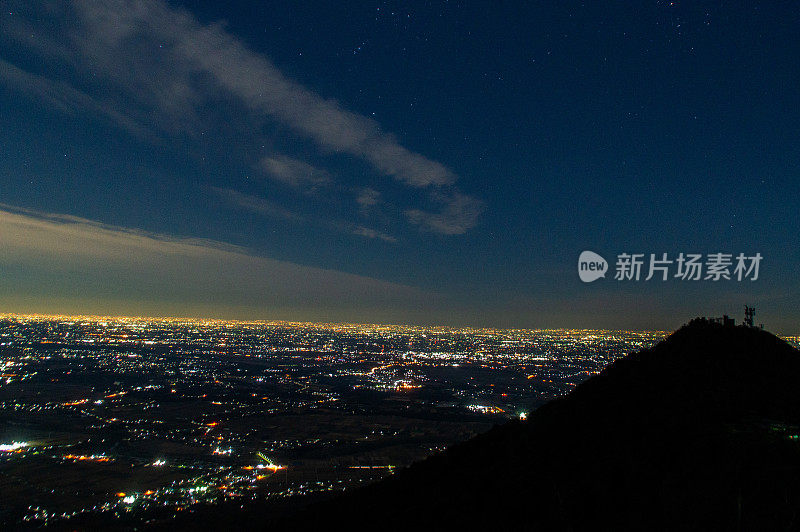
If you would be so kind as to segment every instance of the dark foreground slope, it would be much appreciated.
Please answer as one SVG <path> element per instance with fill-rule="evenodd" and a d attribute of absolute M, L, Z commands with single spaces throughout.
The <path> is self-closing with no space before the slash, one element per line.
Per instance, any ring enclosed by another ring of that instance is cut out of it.
<path fill-rule="evenodd" d="M 290 511 L 209 512 L 175 524 L 171 528 L 227 528 L 231 526 L 273 530 L 456 530 L 678 530 L 800 530 L 800 381 L 800 352 L 765 331 L 695 321 L 652 348 L 626 357 L 576 388 L 572 393 L 537 410 L 527 421 L 506 424 L 417 464 L 381 482 L 329 500 Z"/>

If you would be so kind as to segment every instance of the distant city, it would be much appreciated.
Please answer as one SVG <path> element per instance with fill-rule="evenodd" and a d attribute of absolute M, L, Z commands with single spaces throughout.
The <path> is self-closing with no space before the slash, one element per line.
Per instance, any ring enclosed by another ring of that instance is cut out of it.
<path fill-rule="evenodd" d="M 522 418 L 542 404 L 565 393 L 618 358 L 654 344 L 668 333 L 662 331 L 552 330 L 508 330 L 378 325 L 211 321 L 172 319 L 5 315 L 0 318 L 0 489 L 4 495 L 0 513 L 0 525 L 11 526 L 62 523 L 91 516 L 148 520 L 173 517 L 198 505 L 233 500 L 265 500 L 343 489 L 384 477 L 393 471 L 510 419 Z M 800 337 L 786 338 L 796 346 Z"/>

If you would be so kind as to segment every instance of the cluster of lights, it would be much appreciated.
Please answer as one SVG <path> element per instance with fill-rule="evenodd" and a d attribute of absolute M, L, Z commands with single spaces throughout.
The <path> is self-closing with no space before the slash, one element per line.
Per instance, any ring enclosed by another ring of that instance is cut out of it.
<path fill-rule="evenodd" d="M 254 416 L 286 409 L 317 408 L 324 403 L 339 410 L 348 408 L 347 397 L 339 397 L 327 380 L 342 378 L 348 386 L 377 390 L 394 400 L 407 401 L 402 392 L 420 395 L 426 404 L 429 397 L 412 391 L 441 385 L 453 396 L 436 403 L 436 407 L 467 409 L 479 413 L 527 419 L 522 395 L 537 387 L 542 395 L 560 392 L 568 378 L 576 381 L 639 341 L 649 344 L 657 335 L 621 332 L 612 336 L 608 331 L 542 331 L 275 322 L 250 322 L 137 318 L 41 317 L 39 327 L 26 318 L 12 318 L 0 332 L 0 346 L 6 341 L 23 350 L 0 364 L 2 378 L 43 375 L 47 382 L 65 382 L 72 371 L 80 372 L 95 365 L 100 371 L 122 375 L 76 396 L 55 396 L 46 402 L 20 399 L 0 402 L 0 408 L 36 413 L 39 409 L 62 411 L 78 419 L 91 418 L 91 431 L 113 423 L 130 430 L 134 442 L 161 439 L 205 449 L 206 456 L 187 459 L 180 453 L 136 463 L 145 467 L 169 467 L 170 475 L 156 477 L 161 484 L 148 491 L 122 493 L 108 501 L 83 508 L 79 512 L 138 511 L 154 503 L 182 510 L 189 504 L 227 497 L 260 496 L 264 489 L 282 496 L 328 489 L 392 473 L 394 465 L 352 465 L 349 469 L 377 470 L 374 475 L 357 472 L 350 476 L 337 464 L 336 480 L 312 483 L 291 477 L 303 478 L 303 464 L 298 475 L 274 475 L 288 468 L 257 452 L 258 462 L 247 457 L 255 445 L 288 460 L 294 450 L 306 445 L 323 446 L 340 440 L 309 437 L 257 441 L 237 423 L 237 409 Z M 64 460 L 100 462 L 115 461 L 103 455 L 64 455 L 73 443 L 58 435 L 35 445 L 38 452 L 47 449 Z M 166 401 L 182 407 L 187 400 L 202 402 L 202 409 L 192 409 L 182 425 L 173 426 L 170 406 L 164 416 L 150 416 L 146 411 L 159 409 Z M 0 444 L 0 451 L 22 453 L 13 460 L 27 460 L 35 454 L 23 451 L 27 442 Z M 70 518 L 65 514 L 43 513 L 29 506 L 29 517 L 44 521 Z M 399 435 L 394 427 L 367 435 L 364 440 L 381 440 Z M 256 370 L 237 363 L 241 357 L 261 358 Z M 507 371 L 516 384 L 494 379 L 492 371 Z M 152 384 L 135 386 L 133 375 L 145 375 Z M 462 376 L 474 369 L 494 380 L 481 379 Z M 256 481 L 281 478 L 266 488 Z M 243 382 L 247 393 L 229 393 Z M 281 389 L 271 394 L 268 387 L 277 383 Z M 49 366 L 51 360 L 58 363 L 58 372 Z M 151 390 L 163 390 L 157 394 L 139 393 Z M 166 349 L 148 349 L 155 344 Z M 70 371 L 62 371 L 64 360 Z M 449 376 L 450 368 L 461 368 Z M 41 344 L 54 344 L 39 350 Z"/>
<path fill-rule="evenodd" d="M 13 452 L 18 451 L 29 446 L 28 442 L 19 442 L 15 441 L 9 444 L 0 444 L 0 452 Z"/>
<path fill-rule="evenodd" d="M 484 414 L 497 414 L 504 413 L 504 410 L 500 408 L 495 406 L 481 405 L 474 404 L 472 405 L 468 405 L 467 408 L 472 411 Z"/>
<path fill-rule="evenodd" d="M 111 461 L 111 459 L 104 455 L 80 455 L 68 454 L 61 457 L 66 460 L 79 461 L 107 462 Z"/>
<path fill-rule="evenodd" d="M 228 456 L 232 454 L 234 449 L 230 448 L 226 449 L 220 449 L 218 446 L 217 449 L 216 447 L 212 453 L 212 454 L 217 455 L 224 455 Z"/>

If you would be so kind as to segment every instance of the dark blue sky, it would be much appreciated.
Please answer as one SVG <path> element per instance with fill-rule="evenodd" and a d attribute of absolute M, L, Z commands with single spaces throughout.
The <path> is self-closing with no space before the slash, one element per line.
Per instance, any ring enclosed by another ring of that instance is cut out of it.
<path fill-rule="evenodd" d="M 0 2 L 0 203 L 0 311 L 107 313 L 520 326 L 672 327 L 697 314 L 739 314 L 744 302 L 757 305 L 760 321 L 781 332 L 800 332 L 798 245 L 800 82 L 800 10 L 791 2 L 641 2 L 411 3 L 357 2 Z M 613 263 L 619 253 L 761 253 L 764 257 L 757 281 L 615 281 L 612 276 L 584 285 L 577 277 L 577 256 L 589 248 Z"/>

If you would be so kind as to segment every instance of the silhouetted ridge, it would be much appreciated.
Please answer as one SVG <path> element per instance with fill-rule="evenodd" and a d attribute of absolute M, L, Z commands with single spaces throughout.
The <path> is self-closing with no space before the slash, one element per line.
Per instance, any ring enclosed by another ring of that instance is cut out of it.
<path fill-rule="evenodd" d="M 351 530 L 610 530 L 783 530 L 800 528 L 800 390 L 800 352 L 766 331 L 695 320 L 655 346 L 619 360 L 563 398 L 551 402 L 534 412 L 526 422 L 511 422 L 418 463 L 385 480 L 270 522 L 268 514 L 236 515 L 236 522 L 262 523 L 271 530 L 321 530 L 344 527 Z M 233 516 L 220 515 L 219 523 Z"/>

